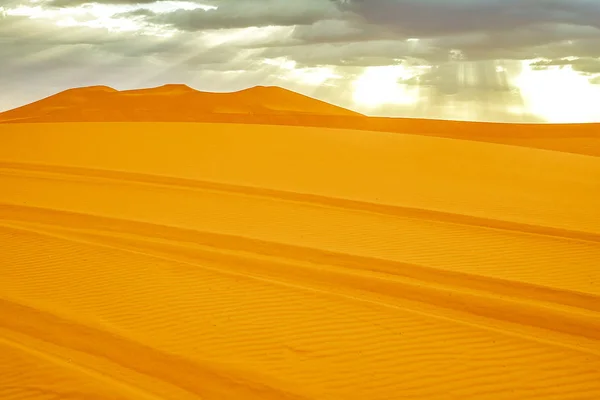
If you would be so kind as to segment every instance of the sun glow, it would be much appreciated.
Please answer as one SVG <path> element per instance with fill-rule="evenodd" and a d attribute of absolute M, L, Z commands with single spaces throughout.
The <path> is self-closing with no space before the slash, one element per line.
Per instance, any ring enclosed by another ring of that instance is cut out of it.
<path fill-rule="evenodd" d="M 388 66 L 383 66 L 367 67 L 361 76 L 358 77 L 353 83 L 353 101 L 359 105 L 367 107 L 374 107 L 386 104 L 413 104 L 418 101 L 419 89 L 420 88 L 401 83 L 403 81 L 417 76 L 418 74 L 401 65 L 392 65 Z"/>
<path fill-rule="evenodd" d="M 574 71 L 570 65 L 552 66 L 542 70 L 533 69 L 531 64 L 537 60 L 528 60 L 523 62 L 522 72 L 516 79 L 514 84 L 520 91 L 528 111 L 551 123 L 582 122 L 600 121 L 600 85 L 594 85 L 590 83 L 590 77 Z"/>
<path fill-rule="evenodd" d="M 281 71 L 279 78 L 285 81 L 289 81 L 309 86 L 332 85 L 327 81 L 343 78 L 334 72 L 333 68 L 324 66 L 316 67 L 308 67 L 298 68 L 296 61 L 283 57 L 280 58 L 264 59 L 262 64 L 278 67 Z"/>
<path fill-rule="evenodd" d="M 223 29 L 208 30 L 202 33 L 202 40 L 209 46 L 214 47 L 224 45 L 233 45 L 243 47 L 253 47 L 269 41 L 274 37 L 282 38 L 292 34 L 294 27 L 268 26 L 263 27 L 251 27 L 245 28 Z"/>

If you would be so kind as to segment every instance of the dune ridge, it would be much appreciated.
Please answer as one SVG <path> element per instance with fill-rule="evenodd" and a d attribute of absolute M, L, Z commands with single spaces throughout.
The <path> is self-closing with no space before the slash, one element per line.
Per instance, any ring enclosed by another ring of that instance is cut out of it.
<path fill-rule="evenodd" d="M 457 137 L 293 126 L 219 123 L 64 123 L 0 124 L 0 283 L 0 398 L 11 400 L 56 398 L 125 399 L 392 399 L 597 399 L 600 392 L 600 157 L 574 154 L 570 136 L 553 142 L 553 150 L 477 139 L 476 130 Z M 172 84 L 150 92 L 168 99 L 195 93 L 192 88 Z M 284 95 L 267 87 L 263 99 L 267 104 Z M 97 87 L 98 97 L 117 93 L 109 88 Z M 78 90 L 64 94 L 77 102 Z"/>
<path fill-rule="evenodd" d="M 318 127 L 413 134 L 514 145 L 596 156 L 600 156 L 600 123 L 578 124 L 517 124 L 453 121 L 423 119 L 370 117 L 278 87 L 259 86 L 234 92 L 221 93 L 201 92 L 184 85 L 171 84 L 153 88 L 120 91 L 104 86 L 96 86 L 70 89 L 30 104 L 0 113 L 0 123 L 113 122 L 189 122 Z"/>
<path fill-rule="evenodd" d="M 0 113 L 0 121 L 9 122 L 81 122 L 90 121 L 94 122 L 129 121 L 199 121 L 212 115 L 231 116 L 235 113 L 245 117 L 249 114 L 268 115 L 282 114 L 292 116 L 299 114 L 360 116 L 361 114 L 281 88 L 258 86 L 234 92 L 204 92 L 193 89 L 186 85 L 168 84 L 153 88 L 118 91 L 110 87 L 98 86 L 69 89 L 29 104 Z"/>

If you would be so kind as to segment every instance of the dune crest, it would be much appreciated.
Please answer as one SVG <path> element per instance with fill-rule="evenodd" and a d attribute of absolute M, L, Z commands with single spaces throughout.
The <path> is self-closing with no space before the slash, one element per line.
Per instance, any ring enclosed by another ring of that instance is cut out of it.
<path fill-rule="evenodd" d="M 168 84 L 154 88 L 119 91 L 103 86 L 97 86 L 69 89 L 36 102 L 0 114 L 0 122 L 62 122 L 167 121 L 171 122 L 186 121 L 201 121 L 213 115 L 230 114 L 255 114 L 262 115 L 281 114 L 292 116 L 298 114 L 356 116 L 360 114 L 277 87 L 257 87 L 229 93 L 216 93 L 202 92 L 182 84 Z M 236 110 L 224 113 L 223 109 Z"/>
<path fill-rule="evenodd" d="M 270 86 L 258 86 L 230 93 L 218 93 L 202 92 L 181 84 L 168 84 L 161 87 L 120 91 L 104 86 L 98 86 L 70 89 L 38 101 L 0 114 L 0 123 L 89 122 L 174 122 L 234 123 L 264 125 L 301 126 L 414 134 L 503 144 L 596 156 L 600 156 L 600 124 L 513 124 L 449 121 L 402 118 L 385 118 L 369 117 L 283 88 Z"/>

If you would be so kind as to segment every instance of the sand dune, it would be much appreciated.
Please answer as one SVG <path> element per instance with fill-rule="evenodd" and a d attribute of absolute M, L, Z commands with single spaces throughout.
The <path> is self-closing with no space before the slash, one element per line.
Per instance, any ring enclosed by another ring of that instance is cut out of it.
<path fill-rule="evenodd" d="M 67 122 L 104 121 L 108 122 L 121 121 L 200 121 L 214 114 L 228 116 L 235 114 L 246 117 L 250 114 L 257 115 L 275 116 L 281 114 L 292 116 L 300 114 L 342 116 L 360 116 L 360 114 L 277 87 L 264 87 L 260 86 L 231 93 L 214 93 L 197 91 L 185 85 L 166 85 L 154 88 L 120 91 L 104 86 L 98 86 L 70 89 L 44 99 L 0 114 L 0 121 L 11 122 Z"/>
<path fill-rule="evenodd" d="M 556 150 L 427 135 L 270 125 L 209 123 L 45 123 L 0 125 L 0 316 L 0 398 L 5 399 L 404 399 L 600 399 L 600 157 L 574 154 L 568 139 L 553 142 Z"/>
<path fill-rule="evenodd" d="M 184 85 L 165 85 L 155 88 L 121 91 L 104 86 L 97 86 L 71 89 L 16 109 L 0 113 L 0 123 L 97 122 L 183 122 L 228 123 L 331 128 L 414 134 L 512 145 L 588 155 L 600 156 L 600 124 L 512 124 L 446 121 L 421 119 L 368 117 L 282 88 L 260 86 L 231 93 L 217 93 L 201 92 Z"/>

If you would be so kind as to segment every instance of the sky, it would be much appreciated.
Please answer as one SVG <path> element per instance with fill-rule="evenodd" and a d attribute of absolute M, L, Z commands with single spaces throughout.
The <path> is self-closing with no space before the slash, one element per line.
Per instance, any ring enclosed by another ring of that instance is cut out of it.
<path fill-rule="evenodd" d="M 257 85 L 276 85 L 369 115 L 380 116 L 484 121 L 562 123 L 600 121 L 600 0 L 185 0 L 0 0 L 0 111 L 13 108 L 73 87 L 105 85 L 121 90 L 152 87 L 170 83 L 182 83 L 199 90 L 229 92 Z"/>

